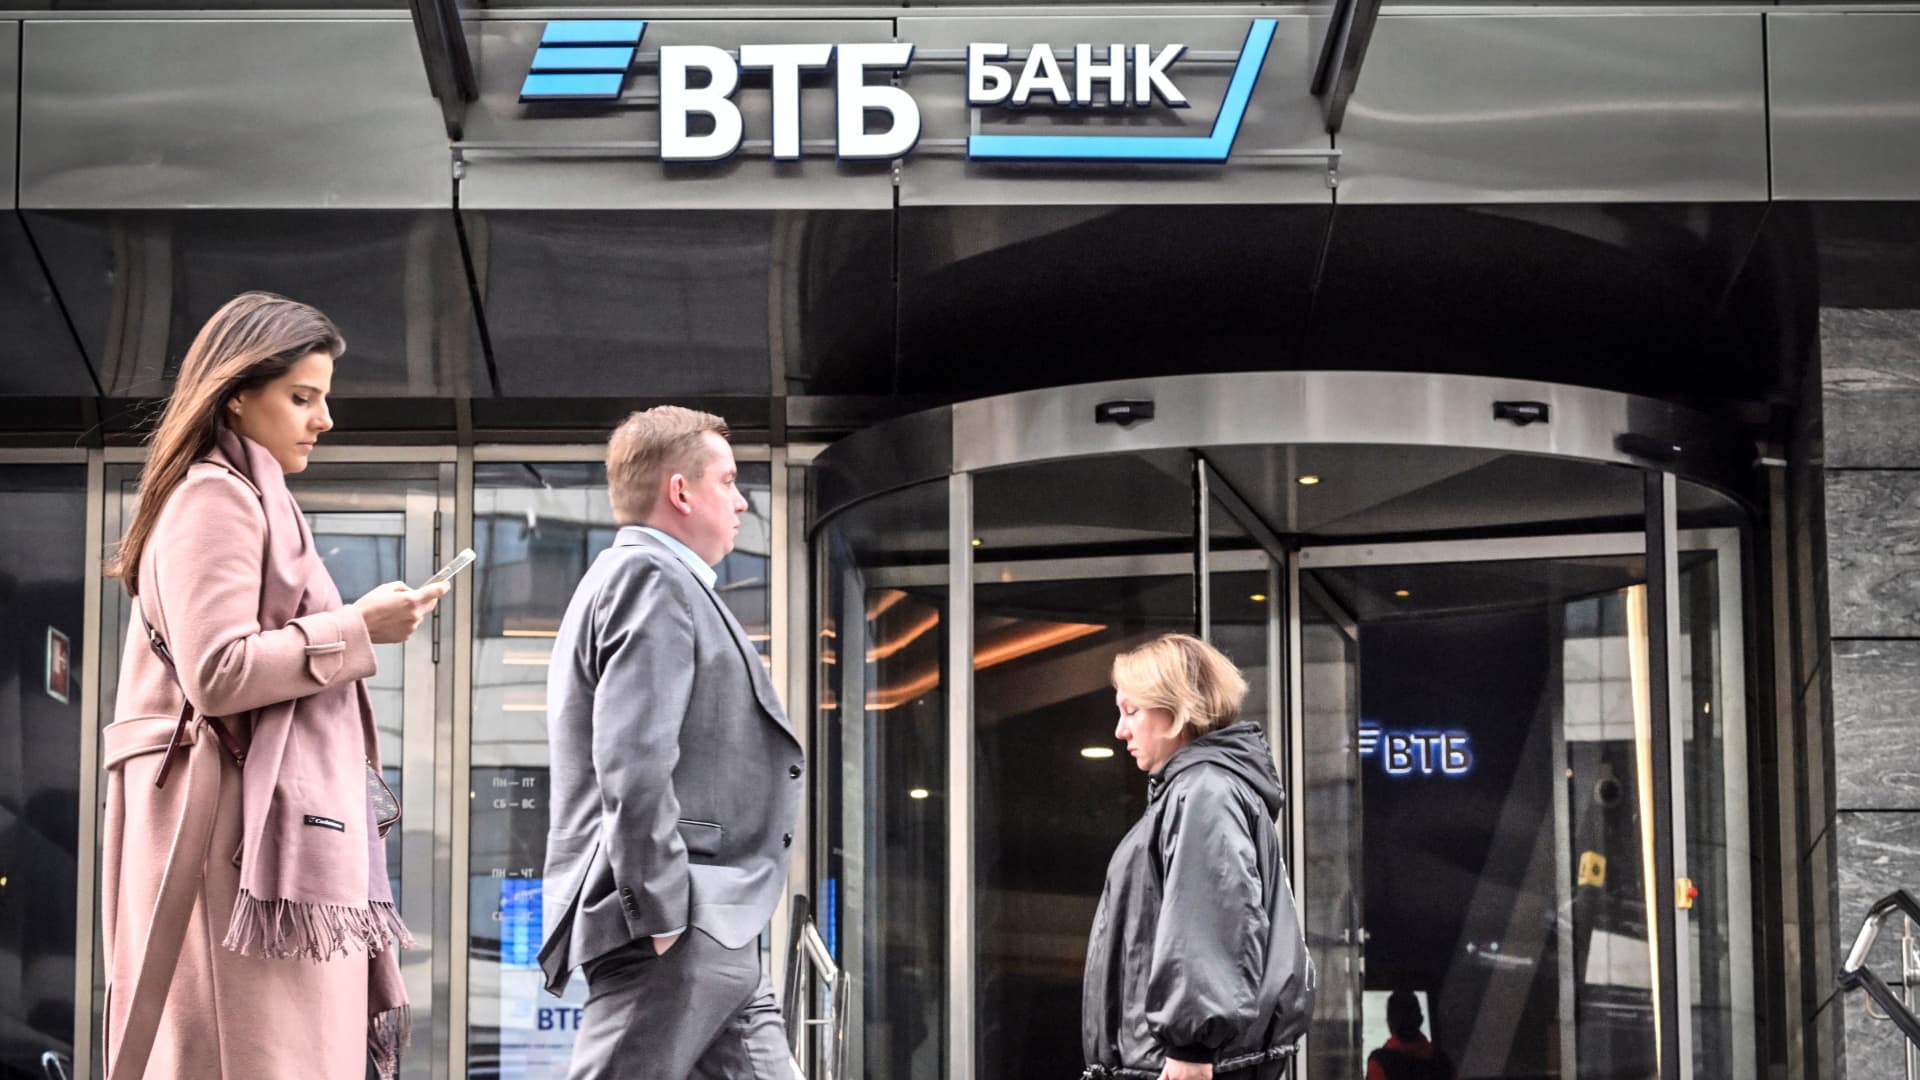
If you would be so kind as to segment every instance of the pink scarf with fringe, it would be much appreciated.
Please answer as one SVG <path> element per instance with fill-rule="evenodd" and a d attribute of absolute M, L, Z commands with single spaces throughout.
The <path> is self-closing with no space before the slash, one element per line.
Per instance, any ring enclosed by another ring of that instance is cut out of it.
<path fill-rule="evenodd" d="M 387 876 L 385 842 L 376 830 L 367 769 L 380 769 L 375 718 L 364 683 L 358 680 L 255 711 L 242 781 L 243 827 L 239 895 L 222 945 L 241 954 L 323 962 L 358 951 L 368 954 L 369 1048 L 382 1077 L 391 1078 L 411 1034 L 411 1019 L 398 964 L 398 949 L 414 944 L 394 904 Z M 319 556 L 305 518 L 287 488 L 282 468 L 263 447 L 222 427 L 208 460 L 239 474 L 259 492 L 269 528 L 258 623 L 264 628 L 280 628 L 299 617 L 343 607 L 342 599 Z M 350 806 L 365 805 L 363 820 L 333 823 L 351 835 L 365 836 L 365 859 L 340 859 L 337 832 L 306 826 L 301 806 Z"/>

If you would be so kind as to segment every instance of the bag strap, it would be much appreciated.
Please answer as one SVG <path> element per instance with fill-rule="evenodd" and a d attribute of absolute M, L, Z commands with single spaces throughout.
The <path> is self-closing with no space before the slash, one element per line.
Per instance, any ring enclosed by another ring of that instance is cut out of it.
<path fill-rule="evenodd" d="M 155 779 L 155 787 L 164 787 L 183 736 L 197 713 L 187 697 L 175 661 L 163 638 L 147 619 L 142 604 L 140 613 L 150 647 L 172 676 L 182 695 L 182 710 L 166 748 Z M 205 715 L 204 720 L 222 746 L 237 766 L 244 766 L 247 750 L 218 718 Z"/>
<path fill-rule="evenodd" d="M 108 1057 L 109 1080 L 143 1080 L 192 913 L 200 894 L 217 811 L 222 777 L 219 757 L 214 753 L 188 754 L 184 799 L 149 924 L 144 951 L 132 981 L 131 1000 L 117 1050 Z M 173 749 L 171 742 L 161 770 L 171 761 Z"/>

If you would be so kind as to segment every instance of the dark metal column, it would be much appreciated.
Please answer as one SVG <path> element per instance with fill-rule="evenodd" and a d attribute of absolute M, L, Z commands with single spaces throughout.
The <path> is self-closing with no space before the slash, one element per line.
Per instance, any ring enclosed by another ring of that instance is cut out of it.
<path fill-rule="evenodd" d="M 1691 1076 L 1691 996 L 1677 905 L 1677 880 L 1685 874 L 1684 778 L 1679 769 L 1682 745 L 1676 743 L 1674 695 L 1678 687 L 1679 645 L 1676 479 L 1670 472 L 1645 473 L 1648 671 L 1652 790 L 1647 794 L 1653 813 L 1652 909 L 1647 916 L 1657 939 L 1656 972 L 1659 1077 L 1666 1080 Z"/>
<path fill-rule="evenodd" d="M 1203 456 L 1196 452 L 1192 459 L 1192 480 L 1194 547 L 1194 566 L 1193 607 L 1195 622 L 1194 634 L 1204 641 L 1211 642 L 1210 566 L 1209 562 L 1211 525 L 1210 521 L 1209 466 Z"/>

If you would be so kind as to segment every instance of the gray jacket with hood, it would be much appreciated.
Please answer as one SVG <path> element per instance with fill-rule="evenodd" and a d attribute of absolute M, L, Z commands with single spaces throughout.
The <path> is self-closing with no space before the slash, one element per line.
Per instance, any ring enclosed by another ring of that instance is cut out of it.
<path fill-rule="evenodd" d="M 1284 798 L 1268 744 L 1255 723 L 1240 720 L 1181 747 L 1149 783 L 1149 809 L 1126 835 L 1112 857 L 1092 928 L 1083 987 L 1082 1038 L 1088 1078 L 1157 1078 L 1167 1058 L 1214 1064 L 1216 1077 L 1276 1078 L 1311 1017 L 1316 980 L 1282 859 L 1276 821 Z"/>

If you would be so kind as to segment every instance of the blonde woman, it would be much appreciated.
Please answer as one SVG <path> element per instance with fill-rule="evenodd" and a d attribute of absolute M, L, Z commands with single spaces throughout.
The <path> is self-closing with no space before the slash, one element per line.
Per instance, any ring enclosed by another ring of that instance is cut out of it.
<path fill-rule="evenodd" d="M 1274 1080 L 1311 1017 L 1315 978 L 1286 876 L 1275 822 L 1284 798 L 1268 745 L 1257 724 L 1237 719 L 1248 685 L 1229 659 L 1192 635 L 1166 635 L 1116 658 L 1111 671 L 1119 716 L 1115 731 L 1149 781 L 1149 808 L 1122 840 L 1111 860 L 1092 928 L 1083 989 L 1082 1033 L 1086 1080 Z"/>
<path fill-rule="evenodd" d="M 224 305 L 195 337 L 148 450 L 138 512 L 109 567 L 134 600 L 113 722 L 103 731 L 107 790 L 102 867 L 102 927 L 108 985 L 103 1055 L 109 1080 L 363 1080 L 370 1051 L 381 1076 L 392 1077 L 410 1026 L 396 952 L 410 940 L 387 888 L 384 839 L 399 810 L 380 778 L 374 720 L 363 682 L 377 668 L 373 645 L 407 640 L 447 589 L 444 584 L 414 590 L 396 581 L 344 605 L 286 483 L 333 424 L 327 400 L 343 339 L 319 310 L 269 293 L 246 293 Z"/>

